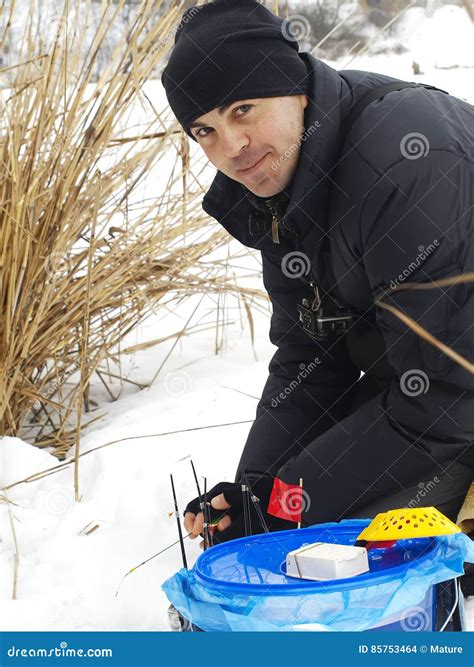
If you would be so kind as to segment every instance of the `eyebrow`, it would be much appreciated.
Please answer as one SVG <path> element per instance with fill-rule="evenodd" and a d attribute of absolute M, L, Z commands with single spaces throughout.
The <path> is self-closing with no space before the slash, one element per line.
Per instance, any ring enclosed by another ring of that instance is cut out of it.
<path fill-rule="evenodd" d="M 192 123 L 189 127 L 189 129 L 191 129 L 199 127 L 208 127 L 208 124 L 196 121 Z M 218 112 L 221 116 L 233 103 L 230 103 L 219 107 L 218 108 Z"/>

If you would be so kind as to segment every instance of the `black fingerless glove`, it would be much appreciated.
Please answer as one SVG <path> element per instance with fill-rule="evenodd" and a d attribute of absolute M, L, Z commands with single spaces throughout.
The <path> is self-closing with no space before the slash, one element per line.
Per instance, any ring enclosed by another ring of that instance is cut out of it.
<path fill-rule="evenodd" d="M 232 506 L 226 510 L 217 510 L 211 507 L 211 523 L 216 522 L 224 516 L 229 515 L 232 521 L 231 525 L 223 531 L 215 530 L 213 534 L 213 543 L 219 543 L 245 536 L 245 521 L 244 516 L 242 487 L 241 483 L 220 482 L 207 493 L 207 499 L 210 504 L 211 499 L 223 493 L 226 501 Z M 259 500 L 259 506 L 269 532 L 296 528 L 296 523 L 281 519 L 267 513 L 267 509 L 273 486 L 274 479 L 266 474 L 261 476 L 250 478 L 249 483 L 253 493 Z M 254 503 L 249 494 L 250 514 L 250 534 L 257 534 L 266 532 Z M 199 498 L 195 498 L 187 506 L 184 513 L 191 512 L 196 515 L 200 511 Z"/>
<path fill-rule="evenodd" d="M 237 513 L 242 510 L 242 499 L 241 484 L 226 482 L 220 482 L 206 493 L 207 501 L 209 504 L 211 499 L 223 493 L 227 501 L 232 507 L 226 510 L 217 510 L 209 506 L 211 514 L 211 523 L 217 522 L 221 518 L 227 514 L 232 518 Z M 188 512 L 197 515 L 202 509 L 199 503 L 199 497 L 189 502 L 184 511 L 183 516 Z M 201 501 L 204 502 L 204 496 L 201 496 Z"/>

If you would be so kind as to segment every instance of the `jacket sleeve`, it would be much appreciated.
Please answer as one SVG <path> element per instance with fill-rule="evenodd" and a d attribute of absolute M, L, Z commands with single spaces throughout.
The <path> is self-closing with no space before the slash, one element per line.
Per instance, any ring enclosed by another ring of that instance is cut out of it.
<path fill-rule="evenodd" d="M 280 257 L 262 251 L 263 281 L 272 303 L 272 315 L 270 329 L 270 340 L 278 348 L 269 365 L 269 375 L 257 408 L 256 418 L 252 426 L 238 466 L 235 481 L 239 481 L 242 468 L 246 473 L 268 473 L 275 475 L 279 468 L 290 458 L 300 453 L 310 442 L 336 424 L 347 414 L 351 388 L 361 373 L 349 359 L 344 341 L 329 345 L 317 343 L 305 333 L 298 319 L 297 305 L 302 298 L 315 298 L 311 287 L 301 280 L 287 277 L 282 270 Z"/>
<path fill-rule="evenodd" d="M 342 429 L 334 426 L 308 444 L 305 450 L 286 461 L 277 474 L 287 483 L 297 483 L 301 476 L 307 493 L 307 510 L 303 516 L 304 524 L 339 519 L 375 500 L 449 470 L 449 463 L 456 460 L 473 467 L 474 419 L 473 401 L 474 395 L 473 375 L 421 338 L 390 312 L 377 307 L 376 322 L 383 334 L 389 363 L 395 370 L 395 378 L 389 386 L 341 422 Z M 388 294 L 391 288 L 409 281 L 426 283 L 474 270 L 473 223 L 472 206 L 473 166 L 452 152 L 432 151 L 427 157 L 414 161 L 403 160 L 382 176 L 366 197 L 360 220 L 360 246 L 358 252 L 363 262 L 374 297 L 385 291 L 384 301 L 404 312 L 445 343 L 470 360 L 474 359 L 474 296 L 472 283 L 426 290 L 404 290 Z"/>

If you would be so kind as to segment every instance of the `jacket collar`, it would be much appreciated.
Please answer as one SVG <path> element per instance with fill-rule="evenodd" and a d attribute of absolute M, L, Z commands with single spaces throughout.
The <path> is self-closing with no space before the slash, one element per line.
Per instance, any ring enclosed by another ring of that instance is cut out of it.
<path fill-rule="evenodd" d="M 285 207 L 283 223 L 301 239 L 307 239 L 315 249 L 323 240 L 326 228 L 326 212 L 333 173 L 341 150 L 340 121 L 347 113 L 351 102 L 349 86 L 337 71 L 307 53 L 301 53 L 308 72 L 308 94 L 309 102 L 304 116 L 305 127 L 298 165 L 291 186 L 291 195 Z M 267 251 L 276 252 L 270 229 L 258 221 L 256 200 L 265 201 L 249 192 L 247 188 L 218 171 L 202 202 L 203 209 L 218 221 L 236 238 L 245 245 Z M 282 237 L 281 250 L 286 251 L 289 241 Z"/>

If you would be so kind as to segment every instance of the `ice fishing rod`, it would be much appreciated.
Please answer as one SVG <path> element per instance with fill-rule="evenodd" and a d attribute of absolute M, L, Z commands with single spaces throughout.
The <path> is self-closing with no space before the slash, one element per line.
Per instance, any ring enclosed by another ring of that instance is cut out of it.
<path fill-rule="evenodd" d="M 205 491 L 206 497 L 204 502 L 201 493 L 201 491 L 196 472 L 193 461 L 190 461 L 197 489 L 199 506 L 203 514 L 203 522 L 204 544 L 204 550 L 206 550 L 208 543 L 211 547 L 209 533 L 210 518 L 210 512 L 209 507 L 207 503 L 207 495 L 206 491 L 207 487 L 207 478 L 204 479 L 205 487 Z"/>
<path fill-rule="evenodd" d="M 203 549 L 206 550 L 208 546 L 214 546 L 211 543 L 212 532 L 210 529 L 211 519 L 211 515 L 209 506 L 207 500 L 207 477 L 204 477 L 204 488 L 203 509 L 203 513 L 204 545 Z M 205 544 L 208 540 L 209 545 Z"/>
<path fill-rule="evenodd" d="M 260 505 L 260 500 L 254 493 L 251 486 L 246 473 L 242 470 L 242 477 L 248 490 L 253 504 L 261 525 L 265 532 L 270 532 L 264 518 Z"/>
<path fill-rule="evenodd" d="M 170 473 L 170 477 L 174 506 L 174 512 L 176 517 L 179 539 L 166 547 L 136 566 L 132 568 L 125 574 L 120 582 L 115 595 L 117 597 L 120 588 L 125 578 L 130 574 L 139 568 L 177 544 L 180 544 L 182 559 L 184 568 L 188 569 L 184 543 L 184 539 L 180 521 L 180 517 L 174 483 L 173 475 Z M 189 537 L 193 533 L 189 533 L 184 537 Z"/>
<path fill-rule="evenodd" d="M 250 532 L 250 525 L 249 508 L 247 503 L 248 499 L 247 488 L 244 481 L 241 485 L 242 503 L 243 509 L 244 523 L 244 527 L 245 537 L 249 536 Z"/>
<path fill-rule="evenodd" d="M 141 563 L 136 566 L 132 568 L 125 574 L 120 582 L 116 592 L 115 597 L 117 597 L 120 588 L 125 578 L 132 573 L 144 565 L 163 553 L 174 546 L 180 543 L 180 539 L 171 544 L 161 550 Z M 192 532 L 183 536 L 183 540 L 188 537 L 192 536 Z"/>
<path fill-rule="evenodd" d="M 178 533 L 179 537 L 179 541 L 181 549 L 183 563 L 183 567 L 187 569 L 187 562 L 181 526 L 176 494 L 175 491 L 173 476 L 174 475 L 170 474 L 171 485 L 175 510 L 175 514 L 177 522 Z"/>
<path fill-rule="evenodd" d="M 117 597 L 121 586 L 126 577 L 137 570 L 144 565 L 176 545 L 180 544 L 182 548 L 183 565 L 187 568 L 187 564 L 184 548 L 184 540 L 192 535 L 192 532 L 182 535 L 181 527 L 179 521 L 179 516 L 172 475 L 170 475 L 172 486 L 173 496 L 175 503 L 175 508 L 178 524 L 179 539 L 159 551 L 136 566 L 132 568 L 125 574 L 120 582 L 115 595 Z M 264 531 L 270 532 L 264 518 L 260 505 L 260 500 L 254 493 L 245 472 L 241 473 L 245 484 L 248 489 L 258 517 Z M 200 497 L 200 489 L 196 474 L 195 476 L 196 483 Z M 191 462 L 194 474 L 195 470 L 192 461 Z M 224 511 L 222 517 L 228 513 Z M 205 484 L 208 482 L 205 477 Z"/>

